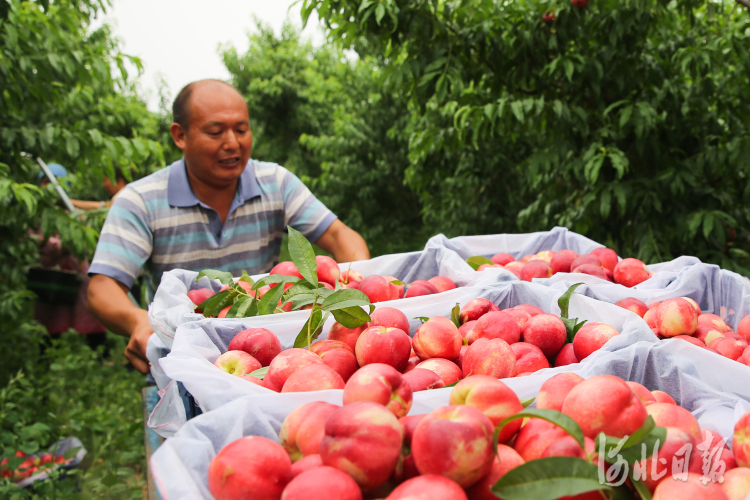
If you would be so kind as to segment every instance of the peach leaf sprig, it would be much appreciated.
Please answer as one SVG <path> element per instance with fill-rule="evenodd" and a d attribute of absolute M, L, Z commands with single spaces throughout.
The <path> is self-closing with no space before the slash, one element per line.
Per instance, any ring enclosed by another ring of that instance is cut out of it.
<path fill-rule="evenodd" d="M 564 496 L 578 495 L 584 493 L 598 491 L 604 499 L 633 498 L 631 493 L 621 485 L 602 484 L 599 462 L 605 458 L 594 453 L 585 453 L 585 458 L 553 456 L 533 460 L 514 468 L 507 473 L 490 488 L 497 497 L 515 500 L 551 500 Z M 613 456 L 627 463 L 628 478 L 642 499 L 651 498 L 648 489 L 641 480 L 633 475 L 633 465 L 651 449 L 649 456 L 657 453 L 660 446 L 666 439 L 666 428 L 657 426 L 650 415 L 641 427 L 625 440 L 600 433 L 595 437 L 599 452 L 605 452 L 608 462 L 613 462 Z M 574 419 L 560 411 L 548 409 L 525 408 L 525 409 L 501 421 L 495 429 L 493 440 L 494 451 L 497 455 L 499 437 L 504 426 L 515 420 L 528 418 L 545 420 L 560 428 L 575 440 L 581 448 L 585 450 L 584 433 Z"/>
<path fill-rule="evenodd" d="M 569 304 L 575 289 L 584 284 L 581 282 L 573 285 L 558 299 L 558 305 L 561 311 L 561 318 L 566 327 L 567 335 L 567 343 L 572 343 L 577 333 L 588 320 L 584 320 L 579 323 L 578 318 L 568 318 L 569 310 Z"/>

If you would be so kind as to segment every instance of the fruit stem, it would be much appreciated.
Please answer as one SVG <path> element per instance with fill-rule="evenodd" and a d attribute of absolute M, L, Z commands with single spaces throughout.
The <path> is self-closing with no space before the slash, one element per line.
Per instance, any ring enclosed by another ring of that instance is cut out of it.
<path fill-rule="evenodd" d="M 344 284 L 348 284 L 349 282 L 349 275 L 354 258 L 356 256 L 356 252 L 357 251 L 353 252 L 352 257 L 350 260 L 349 267 L 346 273 L 346 278 L 345 276 Z"/>
<path fill-rule="evenodd" d="M 308 351 L 311 347 L 311 326 L 314 316 L 315 311 L 316 313 L 316 308 L 319 308 L 318 300 L 319 296 L 319 289 L 316 288 L 315 298 L 311 312 L 310 318 L 308 322 L 308 328 L 307 337 Z"/>

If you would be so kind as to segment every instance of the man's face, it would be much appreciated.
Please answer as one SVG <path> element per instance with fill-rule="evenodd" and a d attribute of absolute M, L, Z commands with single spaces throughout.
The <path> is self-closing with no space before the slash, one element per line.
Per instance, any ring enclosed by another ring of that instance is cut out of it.
<path fill-rule="evenodd" d="M 237 180 L 242 173 L 250 157 L 252 146 L 252 137 L 246 104 L 240 95 L 230 87 L 219 83 L 209 82 L 197 86 L 193 91 L 189 101 L 190 113 L 189 128 L 186 132 L 177 124 L 172 124 L 172 134 L 176 144 L 183 151 L 189 173 L 203 183 L 216 188 L 227 187 Z"/>

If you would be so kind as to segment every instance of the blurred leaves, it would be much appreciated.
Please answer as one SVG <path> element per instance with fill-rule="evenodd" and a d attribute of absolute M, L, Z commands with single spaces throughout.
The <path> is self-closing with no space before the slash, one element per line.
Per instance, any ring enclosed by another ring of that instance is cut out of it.
<path fill-rule="evenodd" d="M 30 454 L 45 450 L 53 443 L 70 436 L 80 438 L 88 452 L 83 464 L 84 469 L 62 479 L 59 473 L 52 473 L 53 480 L 35 484 L 35 488 L 22 490 L 5 479 L 0 479 L 0 497 L 15 500 L 38 498 L 76 499 L 81 498 L 142 498 L 145 485 L 145 455 L 140 390 L 144 384 L 143 376 L 126 367 L 127 362 L 120 355 L 126 344 L 125 338 L 111 336 L 108 340 L 109 348 L 119 361 L 104 361 L 99 353 L 90 350 L 81 335 L 70 333 L 57 340 L 51 341 L 34 334 L 27 336 L 26 341 L 34 350 L 25 369 L 14 376 L 0 389 L 0 459 L 14 456 L 17 449 Z"/>
<path fill-rule="evenodd" d="M 382 86 L 381 60 L 364 57 L 356 60 L 331 43 L 317 49 L 300 37 L 299 31 L 288 23 L 277 37 L 269 27 L 258 24 L 254 34 L 250 36 L 248 52 L 240 54 L 232 47 L 224 48 L 223 57 L 234 84 L 244 95 L 249 107 L 254 139 L 253 158 L 278 163 L 296 173 L 318 198 L 347 224 L 362 234 L 374 255 L 421 249 L 433 230 L 422 225 L 422 209 L 416 192 L 407 186 L 405 177 L 408 166 L 408 138 L 404 129 L 408 121 L 407 96 L 403 89 L 385 90 Z"/>
<path fill-rule="evenodd" d="M 21 490 L 5 481 L 0 484 L 0 498 L 141 498 L 145 481 L 140 391 L 144 378 L 126 369 L 122 356 L 125 339 L 110 340 L 118 362 L 105 361 L 86 347 L 82 337 L 75 334 L 54 342 L 33 319 L 34 294 L 25 288 L 25 270 L 39 263 L 39 244 L 58 234 L 62 248 L 80 258 L 91 257 L 107 210 L 67 213 L 59 202 L 59 196 L 51 186 L 39 187 L 37 157 L 64 165 L 70 174 L 60 182 L 72 198 L 107 200 L 101 183 L 105 175 L 113 179 L 116 165 L 143 174 L 164 166 L 163 149 L 154 139 L 164 135 L 164 119 L 148 111 L 135 92 L 135 80 L 142 68 L 139 59 L 122 54 L 106 23 L 95 30 L 90 21 L 108 6 L 108 1 L 83 0 L 39 1 L 1 0 L 0 7 L 0 210 L 0 348 L 6 353 L 0 366 L 0 449 L 3 458 L 21 450 L 28 452 L 44 449 L 60 438 L 75 435 L 82 439 L 89 452 L 86 472 L 71 474 L 67 479 L 47 481 L 32 489 Z"/>
<path fill-rule="evenodd" d="M 378 2 L 351 0 L 304 0 L 303 17 L 315 11 L 326 26 L 330 39 L 376 63 L 385 94 L 401 96 L 406 125 L 395 129 L 408 143 L 408 164 L 403 175 L 406 187 L 419 196 L 423 226 L 450 235 L 538 231 L 560 224 L 614 248 L 621 254 L 652 262 L 687 254 L 750 275 L 745 255 L 750 248 L 750 185 L 747 174 L 750 167 L 750 104 L 745 97 L 750 90 L 750 81 L 735 76 L 750 73 L 750 14 L 732 1 L 595 0 L 582 10 L 564 2 L 539 1 L 434 3 L 417 0 Z M 556 11 L 555 25 L 548 27 L 541 20 L 546 10 Z M 363 122 L 370 123 L 368 109 L 361 110 Z"/>

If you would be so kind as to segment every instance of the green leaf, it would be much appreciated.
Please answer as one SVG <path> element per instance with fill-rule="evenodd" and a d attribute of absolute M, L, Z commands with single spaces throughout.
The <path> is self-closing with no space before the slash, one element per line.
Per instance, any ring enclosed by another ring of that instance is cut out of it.
<path fill-rule="evenodd" d="M 310 317 L 305 323 L 295 340 L 294 347 L 297 348 L 302 348 L 307 347 L 313 343 L 318 337 L 322 331 L 322 328 L 330 313 L 326 313 L 324 317 L 321 310 L 316 308 L 312 312 Z"/>
<path fill-rule="evenodd" d="M 625 155 L 622 151 L 616 148 L 608 148 L 608 156 L 611 162 L 613 167 L 617 173 L 616 179 L 620 180 L 627 171 L 629 167 L 629 161 Z"/>
<path fill-rule="evenodd" d="M 662 446 L 666 439 L 666 428 L 656 426 L 650 415 L 641 428 L 628 438 L 617 453 L 620 456 L 631 465 L 642 458 L 651 456 L 656 450 L 657 443 Z M 604 458 L 609 462 L 610 453 L 619 447 L 621 439 L 609 436 L 603 434 L 599 434 L 596 439 L 597 446 L 600 447 L 603 439 L 607 456 Z M 644 455 L 644 445 L 646 450 Z M 612 458 L 614 458 L 614 452 Z"/>
<path fill-rule="evenodd" d="M 293 283 L 298 283 L 303 282 L 298 277 L 283 275 L 278 275 L 274 274 L 262 278 L 255 282 L 251 289 L 256 290 L 262 287 L 267 285 Z"/>
<path fill-rule="evenodd" d="M 626 107 L 620 112 L 620 117 L 619 124 L 620 128 L 622 128 L 627 124 L 631 117 L 633 111 L 633 107 L 634 106 L 630 105 Z"/>
<path fill-rule="evenodd" d="M 417 319 L 421 321 L 422 325 L 423 324 L 429 320 L 431 318 L 427 317 L 416 317 L 412 319 Z"/>
<path fill-rule="evenodd" d="M 473 256 L 466 259 L 466 262 L 476 271 L 481 265 L 486 264 L 494 265 L 495 263 L 488 258 L 481 256 Z"/>
<path fill-rule="evenodd" d="M 242 281 L 251 285 L 255 284 L 254 280 L 249 276 L 245 270 L 242 270 L 242 275 L 239 281 Z"/>
<path fill-rule="evenodd" d="M 535 400 L 535 398 L 531 398 L 529 399 L 521 400 L 521 405 L 522 403 L 523 408 L 528 408 Z"/>
<path fill-rule="evenodd" d="M 33 454 L 39 451 L 39 446 L 38 442 L 34 441 L 29 441 L 31 442 L 22 443 L 20 446 L 21 451 L 28 455 Z"/>
<path fill-rule="evenodd" d="M 110 472 L 105 475 L 105 476 L 101 481 L 104 485 L 110 488 L 111 488 L 118 484 L 121 480 L 114 473 Z"/>
<path fill-rule="evenodd" d="M 581 282 L 573 285 L 558 299 L 558 305 L 561 310 L 561 318 L 568 318 L 569 307 L 569 303 L 575 290 L 576 289 L 585 283 Z"/>
<path fill-rule="evenodd" d="M 611 111 L 617 107 L 628 102 L 630 102 L 626 100 L 619 100 L 607 107 L 603 114 L 605 118 L 610 112 Z"/>
<path fill-rule="evenodd" d="M 547 421 L 559 427 L 566 432 L 577 441 L 581 448 L 585 448 L 583 432 L 577 423 L 570 417 L 556 410 L 538 409 L 531 409 L 527 408 L 505 419 L 499 423 L 495 430 L 493 440 L 495 451 L 497 451 L 498 438 L 503 427 L 513 421 L 527 417 L 532 418 L 539 418 Z"/>
<path fill-rule="evenodd" d="M 380 23 L 385 14 L 385 8 L 383 4 L 378 4 L 375 11 L 377 24 L 380 25 Z"/>
<path fill-rule="evenodd" d="M 375 307 L 364 293 L 356 289 L 344 289 L 342 290 L 336 291 L 327 297 L 321 306 L 324 311 L 334 311 L 340 309 L 347 309 L 356 306 L 362 306 L 367 305 L 370 309 L 370 313 L 374 312 Z M 370 321 L 369 315 L 367 321 Z"/>
<path fill-rule="evenodd" d="M 636 432 L 629 436 L 623 448 L 628 448 L 633 446 L 639 443 L 649 435 L 654 430 L 656 426 L 652 416 L 649 415 L 644 423 Z"/>
<path fill-rule="evenodd" d="M 576 495 L 591 491 L 604 490 L 611 491 L 610 487 L 599 483 L 599 468 L 595 465 L 577 457 L 547 457 L 528 462 L 508 471 L 491 489 L 494 494 L 505 500 L 554 500 L 561 497 Z"/>
<path fill-rule="evenodd" d="M 633 473 L 633 468 L 629 466 L 628 471 L 628 476 L 632 485 L 633 485 L 641 500 L 652 500 L 652 495 L 647 486 L 640 479 L 636 480 Z"/>
<path fill-rule="evenodd" d="M 622 217 L 626 213 L 627 205 L 627 199 L 626 192 L 620 184 L 615 184 L 613 187 L 614 194 L 617 199 L 619 213 Z"/>
<path fill-rule="evenodd" d="M 227 313 L 226 318 L 242 318 L 257 315 L 258 311 L 256 298 L 246 295 L 237 300 Z"/>
<path fill-rule="evenodd" d="M 363 325 L 367 322 L 371 320 L 370 316 L 359 306 L 350 307 L 341 309 L 331 310 L 332 313 L 337 322 L 348 328 L 356 328 Z"/>
<path fill-rule="evenodd" d="M 572 61 L 568 59 L 564 59 L 563 62 L 564 69 L 569 82 L 572 82 L 572 79 L 574 71 L 574 65 Z"/>
<path fill-rule="evenodd" d="M 210 297 L 201 303 L 197 308 L 202 310 L 205 317 L 217 316 L 225 307 L 233 301 L 236 296 L 236 291 L 230 289 L 218 293 Z"/>
<path fill-rule="evenodd" d="M 317 265 L 314 251 L 312 246 L 309 242 L 301 233 L 288 225 L 288 250 L 292 261 L 305 279 L 316 287 L 318 286 Z"/>
<path fill-rule="evenodd" d="M 79 451 L 80 451 L 81 447 L 73 447 L 75 448 L 71 448 L 66 451 L 65 451 L 63 455 L 65 459 L 71 459 L 75 458 Z"/>
<path fill-rule="evenodd" d="M 310 285 L 310 284 L 305 281 L 297 283 L 288 289 L 284 294 L 284 299 L 288 300 L 297 295 L 303 294 L 306 295 L 312 293 L 314 296 L 313 290 Z"/>
<path fill-rule="evenodd" d="M 603 164 L 605 158 L 605 154 L 598 154 L 587 162 L 584 168 L 584 174 L 589 184 L 595 184 L 598 178 L 600 170 Z"/>
<path fill-rule="evenodd" d="M 583 322 L 578 322 L 578 318 L 561 318 L 561 319 L 566 327 L 567 337 L 567 343 L 572 343 L 577 333 L 580 329 L 588 320 L 581 321 Z"/>
<path fill-rule="evenodd" d="M 317 303 L 319 307 L 321 301 L 324 299 L 311 293 L 309 294 L 302 294 L 296 295 L 290 299 L 292 304 L 292 310 L 298 310 L 302 307 L 310 304 Z M 288 301 L 284 302 L 287 303 Z"/>
<path fill-rule="evenodd" d="M 72 135 L 68 135 L 65 140 L 66 142 L 65 147 L 66 145 L 66 151 L 68 155 L 74 158 L 78 156 L 80 149 L 79 141 Z"/>
<path fill-rule="evenodd" d="M 233 275 L 229 272 L 218 271 L 218 270 L 207 269 L 199 272 L 195 282 L 198 282 L 203 276 L 207 277 L 211 280 L 219 280 L 222 284 L 227 285 L 233 284 Z"/>
<path fill-rule="evenodd" d="M 267 366 L 256 370 L 248 374 L 254 377 L 258 378 L 263 380 L 269 369 L 269 367 Z"/>
<path fill-rule="evenodd" d="M 258 304 L 258 311 L 259 315 L 264 315 L 273 314 L 284 292 L 284 287 L 283 283 L 279 283 L 279 284 L 267 291 L 260 300 Z"/>
<path fill-rule="evenodd" d="M 460 321 L 460 304 L 458 303 L 457 302 L 453 309 L 452 307 L 451 315 L 451 319 L 455 326 L 458 328 L 461 326 Z"/>
<path fill-rule="evenodd" d="M 407 284 L 407 283 L 404 282 L 399 280 L 393 280 L 389 282 L 397 286 L 403 286 Z"/>
<path fill-rule="evenodd" d="M 561 101 L 556 99 L 553 103 L 553 109 L 557 117 L 560 118 L 562 117 L 563 109 L 563 105 Z"/>
<path fill-rule="evenodd" d="M 703 221 L 703 234 L 706 239 L 710 239 L 710 235 L 713 229 L 714 223 L 714 215 L 710 212 L 705 214 Z"/>

